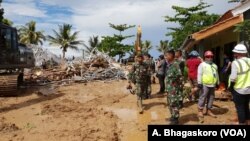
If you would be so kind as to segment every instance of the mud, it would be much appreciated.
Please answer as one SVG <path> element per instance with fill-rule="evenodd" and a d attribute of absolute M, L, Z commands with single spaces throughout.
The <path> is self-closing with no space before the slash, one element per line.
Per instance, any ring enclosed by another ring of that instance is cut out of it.
<path fill-rule="evenodd" d="M 87 84 L 76 84 L 69 86 L 65 86 L 58 88 L 56 93 L 44 96 L 45 95 L 39 95 L 35 92 L 31 90 L 27 90 L 20 97 L 14 97 L 0 98 L 0 133 L 1 141 L 32 141 L 36 140 L 57 141 L 143 141 L 147 140 L 147 126 L 150 124 L 168 124 L 169 114 L 168 108 L 166 104 L 166 97 L 155 95 L 159 88 L 158 84 L 153 85 L 153 98 L 144 101 L 145 110 L 143 114 L 139 114 L 136 104 L 136 97 L 130 94 L 126 89 L 126 81 L 114 81 L 109 83 L 105 83 L 100 81 L 101 82 L 92 82 Z M 235 112 L 233 102 L 229 101 L 215 101 L 214 112 L 219 117 L 215 119 L 206 115 L 204 124 L 233 124 L 232 120 L 235 116 Z M 197 113 L 197 104 L 193 103 L 185 103 L 185 108 L 181 110 L 180 124 L 200 124 L 196 115 Z"/>
<path fill-rule="evenodd" d="M 11 123 L 6 123 L 5 121 L 7 120 L 4 118 L 3 117 L 0 121 L 0 132 L 6 133 L 11 132 L 13 132 L 19 130 L 19 126 L 18 128 L 15 124 Z"/>

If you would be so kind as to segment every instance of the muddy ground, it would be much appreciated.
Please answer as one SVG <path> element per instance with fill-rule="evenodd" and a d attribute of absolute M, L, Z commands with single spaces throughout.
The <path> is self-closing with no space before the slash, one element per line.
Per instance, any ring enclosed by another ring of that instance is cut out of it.
<path fill-rule="evenodd" d="M 147 141 L 147 124 L 168 124 L 169 112 L 166 103 L 166 98 L 155 95 L 159 88 L 158 84 L 153 84 L 153 98 L 145 101 L 145 112 L 141 115 L 137 113 L 136 97 L 130 94 L 126 89 L 126 81 L 114 81 L 109 83 L 99 82 L 93 82 L 85 84 L 75 84 L 68 86 L 62 86 L 57 89 L 56 93 L 46 96 L 37 94 L 36 90 L 31 89 L 25 90 L 21 96 L 15 97 L 0 98 L 0 141 L 7 141 L 73 141 Z M 218 118 L 205 117 L 205 124 L 232 124 L 231 120 L 235 115 L 234 105 L 232 101 L 214 101 L 214 111 L 218 116 Z M 197 104 L 193 103 L 185 103 L 185 108 L 181 110 L 180 124 L 200 124 L 196 115 L 197 109 Z"/>

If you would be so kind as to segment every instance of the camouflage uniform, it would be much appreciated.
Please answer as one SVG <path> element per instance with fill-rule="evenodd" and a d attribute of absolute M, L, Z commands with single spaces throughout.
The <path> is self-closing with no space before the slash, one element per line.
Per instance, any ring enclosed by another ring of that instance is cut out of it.
<path fill-rule="evenodd" d="M 135 92 L 137 96 L 137 104 L 139 108 L 140 111 L 139 112 L 140 114 L 143 113 L 143 100 L 146 96 L 148 85 L 148 76 L 150 72 L 150 70 L 147 64 L 143 62 L 141 63 L 136 63 L 133 65 L 131 70 L 128 76 L 129 80 L 133 82 L 134 83 L 136 88 L 135 91 Z"/>
<path fill-rule="evenodd" d="M 148 77 L 147 80 L 148 82 L 147 87 L 148 85 L 146 92 L 146 94 L 145 94 L 148 98 L 150 96 L 152 91 L 151 82 L 151 77 L 155 72 L 155 66 L 154 62 L 150 59 L 145 61 L 144 61 L 147 65 L 149 69 Z"/>
<path fill-rule="evenodd" d="M 184 91 L 184 72 L 185 64 L 184 60 L 182 60 L 176 59 L 176 63 L 178 63 L 180 71 L 181 71 L 181 75 L 180 80 L 181 82 L 178 84 L 180 85 L 179 89 L 179 93 L 181 96 L 180 100 L 181 104 L 180 102 L 181 105 L 186 95 L 185 94 L 183 91 Z"/>
<path fill-rule="evenodd" d="M 171 64 L 170 64 L 166 73 L 165 82 L 165 90 L 167 93 L 167 104 L 169 105 L 169 109 L 171 114 L 171 119 L 178 119 L 179 117 L 179 113 L 180 105 L 179 101 L 182 99 L 181 90 L 182 81 L 181 80 L 182 75 L 178 62 L 175 61 Z"/>
<path fill-rule="evenodd" d="M 141 64 L 137 63 L 133 64 L 133 65 L 128 77 L 130 81 L 131 81 L 135 84 L 136 88 L 136 93 L 138 97 L 145 97 L 146 91 L 147 93 L 148 83 L 148 76 L 150 72 L 149 70 L 150 70 L 147 64 L 143 62 Z"/>

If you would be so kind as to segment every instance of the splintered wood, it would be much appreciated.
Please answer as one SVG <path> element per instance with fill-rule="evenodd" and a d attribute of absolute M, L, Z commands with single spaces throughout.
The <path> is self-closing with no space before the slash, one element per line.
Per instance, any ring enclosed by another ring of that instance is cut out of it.
<path fill-rule="evenodd" d="M 61 62 L 60 66 L 56 66 L 49 69 L 34 68 L 32 70 L 25 74 L 25 80 L 31 83 L 38 83 L 36 82 L 45 83 L 55 81 L 61 81 L 66 79 L 71 80 L 77 82 L 75 81 L 85 82 L 95 80 L 112 80 L 125 79 L 126 77 L 125 69 L 124 69 L 119 65 L 121 64 L 116 63 L 110 58 L 106 56 L 102 55 L 98 54 L 100 55 L 95 55 L 88 58 L 88 60 L 81 60 L 81 59 L 69 61 L 68 62 L 64 61 Z"/>

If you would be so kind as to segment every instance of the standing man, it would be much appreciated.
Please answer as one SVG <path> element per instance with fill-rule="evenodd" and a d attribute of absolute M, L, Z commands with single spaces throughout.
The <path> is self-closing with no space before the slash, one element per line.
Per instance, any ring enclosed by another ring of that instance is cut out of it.
<path fill-rule="evenodd" d="M 159 81 L 160 87 L 160 91 L 156 94 L 164 94 L 165 90 L 165 85 L 164 81 L 165 77 L 166 63 L 165 58 L 164 60 L 164 55 L 160 55 L 156 66 L 157 66 L 157 73 L 156 75 Z"/>
<path fill-rule="evenodd" d="M 247 51 L 246 46 L 242 44 L 237 44 L 239 45 L 236 45 L 233 51 L 235 59 L 232 63 L 231 70 L 230 80 L 231 84 L 229 84 L 230 86 L 230 91 L 232 92 L 233 98 L 237 112 L 239 123 L 240 124 L 249 124 L 250 116 L 249 106 L 250 96 L 250 58 L 247 58 Z"/>
<path fill-rule="evenodd" d="M 182 51 L 181 50 L 177 50 L 175 53 L 175 58 L 178 63 L 179 61 L 180 70 L 181 68 L 182 75 L 184 75 L 185 64 L 185 60 L 184 59 L 182 56 Z"/>
<path fill-rule="evenodd" d="M 167 59 L 168 65 L 168 69 L 165 76 L 165 89 L 167 93 L 167 103 L 169 106 L 170 114 L 171 112 L 170 124 L 174 125 L 179 123 L 179 111 L 181 107 L 179 106 L 181 106 L 179 102 L 182 98 L 181 92 L 181 88 L 180 88 L 182 84 L 180 83 L 182 83 L 181 79 L 182 75 L 178 62 L 175 61 L 175 52 L 172 50 L 165 52 L 165 58 Z"/>
<path fill-rule="evenodd" d="M 46 69 L 46 61 L 47 60 L 43 59 L 42 64 L 42 69 Z"/>
<path fill-rule="evenodd" d="M 153 57 L 151 55 L 151 59 L 150 57 L 152 64 L 152 68 L 153 72 L 152 77 L 152 83 L 155 84 L 156 84 L 155 78 L 156 68 L 156 62 L 155 62 Z"/>
<path fill-rule="evenodd" d="M 136 57 L 136 61 L 133 65 L 128 75 L 129 83 L 128 89 L 129 88 L 131 87 L 131 82 L 134 83 L 136 88 L 137 102 L 139 109 L 139 113 L 142 114 L 143 112 L 143 101 L 142 101 L 145 96 L 146 92 L 147 92 L 148 84 L 148 76 L 150 72 L 150 70 L 148 66 L 144 61 L 143 63 L 143 56 L 141 55 L 137 55 Z"/>
<path fill-rule="evenodd" d="M 206 51 L 204 55 L 205 57 L 205 62 L 201 63 L 198 68 L 198 87 L 203 90 L 202 93 L 199 98 L 198 105 L 198 116 L 200 120 L 200 122 L 204 122 L 204 117 L 203 110 L 206 103 L 206 110 L 205 114 L 215 118 L 217 117 L 211 111 L 215 95 L 215 87 L 219 85 L 219 78 L 217 65 L 213 63 L 213 53 L 210 51 Z"/>
<path fill-rule="evenodd" d="M 151 85 L 151 77 L 155 72 L 155 63 L 151 60 L 151 56 L 147 53 L 145 54 L 144 54 L 143 58 L 145 63 L 147 64 L 150 71 L 150 73 L 148 75 L 147 82 L 148 80 L 148 85 L 147 85 L 148 87 L 146 91 L 146 96 L 145 98 L 147 99 L 151 97 L 152 88 Z"/>
<path fill-rule="evenodd" d="M 182 78 L 181 82 L 182 81 L 180 89 L 180 94 L 181 92 L 182 97 L 179 102 L 179 103 L 182 109 L 183 107 L 183 103 L 184 95 L 183 91 L 184 85 L 184 76 L 185 62 L 184 58 L 182 56 L 182 52 L 181 50 L 177 50 L 175 53 L 175 57 L 176 61 L 179 65 L 182 75 L 181 79 Z"/>
<path fill-rule="evenodd" d="M 227 54 L 225 53 L 224 55 L 222 72 L 223 76 L 223 81 L 225 84 L 225 90 L 227 90 L 228 86 L 228 82 L 229 76 L 231 72 L 231 63 L 232 63 L 229 58 Z"/>
<path fill-rule="evenodd" d="M 199 54 L 198 52 L 194 50 L 189 53 L 189 59 L 187 59 L 186 63 L 188 70 L 188 78 L 190 82 L 192 89 L 191 88 L 191 93 L 189 97 L 190 97 L 189 100 L 191 101 L 195 101 L 196 97 L 198 97 L 198 93 L 199 91 L 197 79 L 198 69 L 199 66 L 202 62 L 200 58 L 198 58 Z"/>

